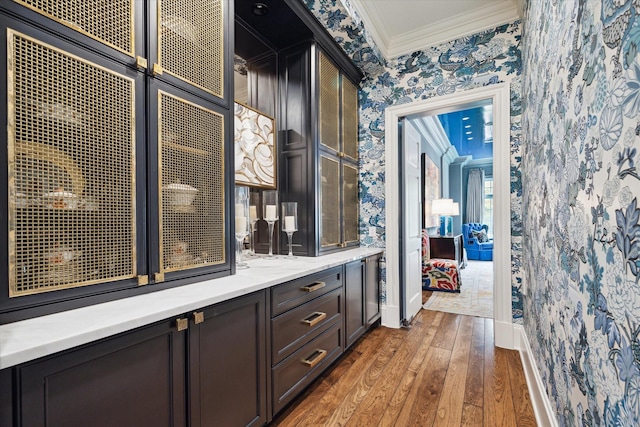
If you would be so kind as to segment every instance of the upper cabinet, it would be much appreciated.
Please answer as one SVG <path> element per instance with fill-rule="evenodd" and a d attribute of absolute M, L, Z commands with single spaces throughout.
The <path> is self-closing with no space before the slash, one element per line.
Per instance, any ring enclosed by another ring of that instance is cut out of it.
<path fill-rule="evenodd" d="M 342 69 L 316 41 L 281 52 L 280 68 L 283 126 L 286 130 L 279 161 L 283 198 L 298 201 L 299 223 L 303 232 L 293 236 L 300 255 L 316 256 L 328 252 L 359 245 L 358 154 L 358 85 L 353 81 L 360 76 L 347 66 Z"/>
<path fill-rule="evenodd" d="M 2 134 L 0 198 L 8 201 L 0 212 L 4 224 L 0 230 L 0 257 L 6 261 L 0 268 L 0 323 L 135 294 L 145 284 L 159 289 L 209 277 L 232 274 L 233 265 L 228 208 L 225 203 L 233 186 L 231 141 L 231 116 L 229 94 L 231 37 L 227 36 L 233 4 L 224 0 L 149 1 L 119 0 L 78 2 L 17 0 L 0 4 L 0 30 L 8 39 L 0 47 L 2 85 L 8 89 L 0 93 L 0 104 L 5 106 L 0 123 L 7 132 Z"/>

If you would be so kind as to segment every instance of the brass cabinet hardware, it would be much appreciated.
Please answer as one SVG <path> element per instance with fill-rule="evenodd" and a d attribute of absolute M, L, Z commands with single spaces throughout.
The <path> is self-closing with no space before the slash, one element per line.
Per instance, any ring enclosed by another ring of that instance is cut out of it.
<path fill-rule="evenodd" d="M 318 281 L 311 284 L 301 287 L 300 289 L 305 292 L 313 292 L 326 286 L 326 282 Z"/>
<path fill-rule="evenodd" d="M 199 324 L 203 322 L 204 322 L 204 313 L 202 312 L 194 312 L 193 315 L 193 319 L 195 324 Z"/>
<path fill-rule="evenodd" d="M 338 157 L 343 158 L 345 157 L 345 153 L 343 152 L 338 152 Z"/>
<path fill-rule="evenodd" d="M 177 331 L 180 332 L 185 330 L 188 329 L 188 319 L 186 318 L 178 318 L 177 320 L 176 318 L 176 323 Z"/>
<path fill-rule="evenodd" d="M 146 69 L 148 66 L 148 62 L 146 58 L 139 56 L 137 56 L 136 59 L 136 64 L 137 68 L 142 69 Z"/>
<path fill-rule="evenodd" d="M 317 324 L 326 318 L 327 314 L 323 312 L 319 312 L 317 311 L 313 313 L 312 313 L 305 318 L 301 320 L 301 323 L 305 324 L 311 327 Z"/>
<path fill-rule="evenodd" d="M 140 286 L 147 285 L 149 282 L 149 276 L 147 275 L 138 275 L 137 278 L 139 287 Z"/>
<path fill-rule="evenodd" d="M 163 68 L 158 63 L 154 63 L 152 69 L 152 74 L 155 76 L 162 75 L 163 73 Z"/>
<path fill-rule="evenodd" d="M 326 357 L 328 351 L 320 349 L 316 349 L 310 356 L 305 359 L 304 358 L 301 362 L 311 368 L 315 366 L 322 360 Z"/>
<path fill-rule="evenodd" d="M 163 272 L 158 272 L 154 274 L 154 281 L 157 283 L 163 282 L 165 280 L 165 276 Z"/>

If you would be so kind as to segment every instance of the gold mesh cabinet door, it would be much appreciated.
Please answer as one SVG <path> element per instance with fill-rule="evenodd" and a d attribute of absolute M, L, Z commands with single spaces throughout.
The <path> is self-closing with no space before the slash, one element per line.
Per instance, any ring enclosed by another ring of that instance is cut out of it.
<path fill-rule="evenodd" d="M 15 297 L 136 277 L 135 128 L 135 83 L 132 79 L 13 30 L 8 31 L 8 101 L 9 239 L 9 295 Z"/>
<path fill-rule="evenodd" d="M 339 71 L 324 54 L 320 53 L 319 70 L 319 125 L 320 143 L 329 148 L 335 151 L 339 151 L 339 104 L 340 100 L 339 93 Z"/>
<path fill-rule="evenodd" d="M 222 98 L 224 83 L 223 79 L 224 61 L 223 36 L 224 26 L 224 7 L 228 0 L 158 0 L 158 52 L 159 64 L 163 70 L 188 83 Z"/>
<path fill-rule="evenodd" d="M 134 56 L 134 0 L 13 0 L 90 37 L 98 41 L 130 55 Z"/>
<path fill-rule="evenodd" d="M 342 135 L 343 151 L 345 155 L 356 161 L 358 160 L 358 94 L 357 87 L 343 76 L 342 81 Z"/>
<path fill-rule="evenodd" d="M 359 229 L 359 211 L 358 188 L 358 171 L 356 167 L 345 164 L 343 166 L 343 221 L 344 243 L 350 243 L 357 242 L 359 239 L 358 227 Z"/>
<path fill-rule="evenodd" d="M 321 191 L 320 197 L 321 209 L 321 227 L 320 231 L 321 247 L 337 246 L 340 242 L 340 192 L 339 188 L 340 170 L 339 162 L 325 156 L 321 156 L 320 167 Z"/>
<path fill-rule="evenodd" d="M 160 254 L 161 272 L 168 272 L 225 263 L 224 206 L 224 118 L 221 114 L 170 94 L 160 91 L 158 95 L 159 99 L 160 190 L 161 234 Z"/>

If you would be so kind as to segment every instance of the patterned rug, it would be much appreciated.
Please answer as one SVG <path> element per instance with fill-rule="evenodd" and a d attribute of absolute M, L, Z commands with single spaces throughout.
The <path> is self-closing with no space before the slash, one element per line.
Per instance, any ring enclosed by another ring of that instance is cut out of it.
<path fill-rule="evenodd" d="M 461 279 L 461 286 L 460 293 L 442 292 L 434 291 L 423 306 L 424 309 L 452 313 L 488 318 L 493 318 L 493 262 L 483 261 L 468 261 L 467 266 L 460 271 Z"/>

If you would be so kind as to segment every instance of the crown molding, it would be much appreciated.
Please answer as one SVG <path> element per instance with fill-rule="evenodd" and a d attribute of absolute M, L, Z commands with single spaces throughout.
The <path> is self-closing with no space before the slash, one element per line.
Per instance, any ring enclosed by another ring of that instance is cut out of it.
<path fill-rule="evenodd" d="M 384 17 L 377 16 L 374 9 L 369 13 L 367 8 L 363 4 L 364 0 L 350 0 L 351 4 L 362 21 L 368 33 L 374 40 L 380 51 L 387 60 L 406 54 L 426 49 L 431 46 L 440 44 L 491 29 L 499 25 L 516 21 L 521 18 L 523 0 L 514 0 L 508 8 L 503 1 L 497 1 L 486 6 L 479 10 L 458 14 L 448 19 L 440 21 L 433 25 L 425 26 L 392 38 L 384 28 Z"/>

